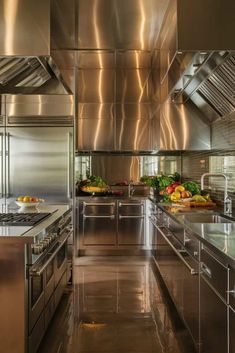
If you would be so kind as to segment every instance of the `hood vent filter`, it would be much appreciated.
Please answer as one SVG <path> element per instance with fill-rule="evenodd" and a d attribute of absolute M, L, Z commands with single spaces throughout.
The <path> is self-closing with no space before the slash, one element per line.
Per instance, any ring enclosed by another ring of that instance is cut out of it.
<path fill-rule="evenodd" d="M 4 57 L 6 58 L 0 58 L 0 87 L 10 86 L 13 87 L 40 87 L 51 78 L 51 76 L 39 58 L 35 57 L 19 58 L 13 57 L 15 58 Z"/>
<path fill-rule="evenodd" d="M 235 109 L 235 56 L 231 55 L 231 56 L 213 72 L 199 87 L 197 91 L 201 96 L 221 117 L 232 113 Z"/>

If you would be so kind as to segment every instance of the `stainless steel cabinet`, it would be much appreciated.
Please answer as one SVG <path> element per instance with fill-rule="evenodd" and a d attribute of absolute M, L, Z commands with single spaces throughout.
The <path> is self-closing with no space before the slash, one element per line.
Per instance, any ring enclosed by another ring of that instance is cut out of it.
<path fill-rule="evenodd" d="M 195 345 L 199 345 L 199 267 L 199 263 L 194 259 L 191 256 L 182 246 L 180 242 L 164 228 L 157 228 L 157 246 L 155 254 L 155 258 L 162 277 L 176 306 L 179 313 L 183 319 L 191 334 L 194 341 Z"/>
<path fill-rule="evenodd" d="M 229 310 L 229 353 L 235 353 L 235 334 L 234 336 L 235 328 L 235 312 L 231 307 Z"/>
<path fill-rule="evenodd" d="M 82 222 L 80 230 L 81 232 L 80 236 L 82 237 L 82 246 L 114 246 L 116 243 L 116 217 L 115 213 L 116 207 L 115 201 L 111 201 L 104 202 L 82 202 Z"/>
<path fill-rule="evenodd" d="M 145 245 L 145 203 L 141 201 L 135 202 L 127 201 L 129 202 L 123 202 L 119 201 L 118 204 L 118 245 Z"/>
<path fill-rule="evenodd" d="M 200 286 L 201 290 L 200 294 L 201 302 L 201 353 L 213 353 L 217 352 L 222 353 L 228 353 L 227 336 L 227 307 L 223 300 L 218 296 L 204 278 L 204 276 L 201 276 Z"/>

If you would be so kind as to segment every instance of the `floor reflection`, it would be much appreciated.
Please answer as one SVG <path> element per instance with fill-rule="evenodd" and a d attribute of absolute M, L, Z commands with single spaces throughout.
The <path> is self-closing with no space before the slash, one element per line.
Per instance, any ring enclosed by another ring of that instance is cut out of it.
<path fill-rule="evenodd" d="M 162 290 L 156 277 L 151 268 L 150 261 L 144 258 L 106 257 L 85 257 L 77 260 L 75 271 L 75 281 L 74 290 L 68 292 L 64 296 L 39 350 L 40 353 L 115 353 L 123 352 L 128 353 L 194 353 L 193 347 L 187 332 L 178 318 L 174 309 Z"/>

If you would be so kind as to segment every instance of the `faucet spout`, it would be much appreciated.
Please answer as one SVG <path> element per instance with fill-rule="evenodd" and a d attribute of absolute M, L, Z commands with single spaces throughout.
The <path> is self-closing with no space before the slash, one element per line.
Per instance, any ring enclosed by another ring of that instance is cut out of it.
<path fill-rule="evenodd" d="M 229 197 L 228 194 L 228 179 L 226 175 L 222 173 L 204 173 L 201 177 L 201 190 L 205 189 L 204 188 L 204 178 L 207 177 L 222 177 L 224 180 L 224 213 L 227 214 L 231 214 L 232 212 L 232 201 Z"/>

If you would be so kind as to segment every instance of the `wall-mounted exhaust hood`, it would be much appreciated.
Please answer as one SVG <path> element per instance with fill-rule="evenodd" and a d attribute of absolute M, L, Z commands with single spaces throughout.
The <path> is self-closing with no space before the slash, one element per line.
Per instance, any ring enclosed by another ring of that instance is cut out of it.
<path fill-rule="evenodd" d="M 170 95 L 172 101 L 181 103 L 193 101 L 194 104 L 200 108 L 209 122 L 228 115 L 235 111 L 235 88 L 234 84 L 235 72 L 235 42 L 232 34 L 235 30 L 235 23 L 232 15 L 235 10 L 235 4 L 233 0 L 228 0 L 225 7 L 222 0 L 210 0 L 206 1 L 200 0 L 172 0 L 166 14 L 159 39 L 162 101 L 166 101 Z"/>
<path fill-rule="evenodd" d="M 14 0 L 10 1 L 6 0 L 0 0 L 0 25 L 1 29 L 0 46 L 0 94 L 68 94 L 70 91 L 64 82 L 50 54 L 50 1 L 46 0 L 35 1 L 25 0 Z"/>

